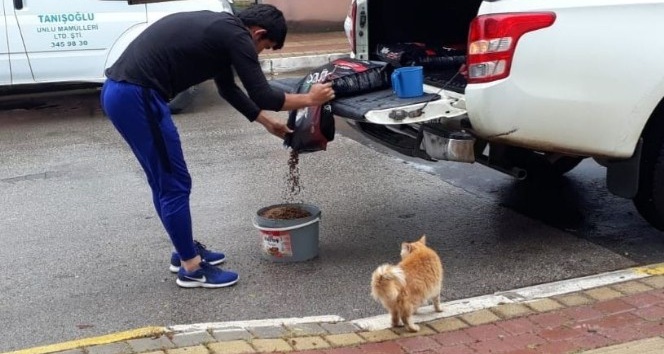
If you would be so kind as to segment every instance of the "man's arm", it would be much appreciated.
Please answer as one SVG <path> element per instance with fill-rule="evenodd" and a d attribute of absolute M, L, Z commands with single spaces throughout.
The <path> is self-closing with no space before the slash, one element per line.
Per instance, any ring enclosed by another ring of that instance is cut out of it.
<path fill-rule="evenodd" d="M 313 84 L 309 92 L 305 94 L 292 94 L 286 93 L 284 104 L 281 110 L 290 110 L 313 106 L 318 106 L 335 98 L 331 83 L 326 83 L 324 84 Z"/>
<path fill-rule="evenodd" d="M 272 134 L 278 137 L 283 139 L 287 133 L 291 133 L 293 132 L 287 125 L 285 121 L 267 116 L 261 112 L 255 121 L 263 125 L 266 130 Z"/>
<path fill-rule="evenodd" d="M 216 77 L 214 79 L 219 94 L 237 110 L 251 121 L 256 120 L 261 111 L 254 101 L 251 100 L 236 84 L 234 80 L 234 75 L 230 66 L 222 69 L 221 73 Z"/>
<path fill-rule="evenodd" d="M 319 84 L 313 85 L 311 89 L 308 93 L 298 94 L 286 94 L 271 87 L 262 71 L 258 59 L 255 46 L 250 36 L 237 34 L 234 43 L 234 49 L 229 51 L 231 58 L 231 62 L 237 74 L 251 99 L 259 108 L 268 110 L 279 111 L 284 111 L 320 105 L 334 98 L 334 93 L 330 84 L 323 85 Z"/>

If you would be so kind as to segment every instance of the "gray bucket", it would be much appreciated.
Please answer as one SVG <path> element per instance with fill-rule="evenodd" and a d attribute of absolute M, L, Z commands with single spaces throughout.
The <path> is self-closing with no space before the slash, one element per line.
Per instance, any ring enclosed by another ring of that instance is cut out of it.
<path fill-rule="evenodd" d="M 260 232 L 260 241 L 261 253 L 264 258 L 273 262 L 278 262 L 282 263 L 303 261 L 312 259 L 318 255 L 319 235 L 319 223 L 321 215 L 321 211 L 316 206 L 300 203 L 294 204 L 279 204 L 265 207 L 257 211 L 253 224 Z M 284 220 L 276 219 L 270 219 L 260 216 L 266 210 L 282 206 L 292 206 L 301 208 L 309 212 L 312 216 L 301 218 Z"/>

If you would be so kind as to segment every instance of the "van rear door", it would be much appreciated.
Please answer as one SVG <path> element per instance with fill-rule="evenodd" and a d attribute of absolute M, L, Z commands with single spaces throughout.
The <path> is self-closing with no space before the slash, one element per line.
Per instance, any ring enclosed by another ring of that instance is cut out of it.
<path fill-rule="evenodd" d="M 103 81 L 103 71 L 108 51 L 117 39 L 130 28 L 147 22 L 146 5 L 129 5 L 126 1 L 69 0 L 65 2 L 49 0 L 5 0 L 9 3 L 13 3 L 13 14 L 20 28 L 20 33 L 32 74 L 30 78 L 22 77 L 20 83 L 37 83 L 71 81 Z"/>

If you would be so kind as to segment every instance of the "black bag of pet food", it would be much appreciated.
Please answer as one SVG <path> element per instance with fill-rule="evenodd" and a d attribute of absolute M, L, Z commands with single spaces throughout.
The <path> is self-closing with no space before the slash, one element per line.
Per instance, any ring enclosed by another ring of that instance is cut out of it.
<path fill-rule="evenodd" d="M 313 84 L 318 83 L 331 82 L 337 97 L 345 97 L 385 88 L 390 85 L 389 76 L 384 63 L 359 60 L 355 59 L 345 58 L 338 59 L 314 69 L 302 79 L 298 83 L 295 93 L 307 93 Z M 319 106 L 313 106 L 291 111 L 287 123 L 288 127 L 293 130 L 293 133 L 287 134 L 284 140 L 284 145 L 298 152 L 311 152 L 326 150 L 327 143 L 333 140 L 335 132 L 334 118 L 330 103 Z"/>
<path fill-rule="evenodd" d="M 426 69 L 443 69 L 458 68 L 465 62 L 466 58 L 464 50 L 443 46 L 429 46 L 423 43 L 415 42 L 409 42 L 405 43 L 383 44 L 378 44 L 376 51 L 378 58 L 395 67 L 414 66 L 422 66 Z"/>
<path fill-rule="evenodd" d="M 346 58 L 342 59 L 337 59 L 322 67 L 324 74 L 327 69 L 327 76 L 321 82 L 331 81 L 336 97 L 346 97 L 368 92 L 374 91 L 386 88 L 390 86 L 390 77 L 392 68 L 387 65 L 383 62 L 366 61 L 355 59 Z"/>

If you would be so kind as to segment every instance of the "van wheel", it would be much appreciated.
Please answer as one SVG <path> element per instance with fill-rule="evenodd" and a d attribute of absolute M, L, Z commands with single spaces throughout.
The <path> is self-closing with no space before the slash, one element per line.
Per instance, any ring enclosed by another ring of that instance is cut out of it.
<path fill-rule="evenodd" d="M 644 149 L 641 160 L 639 175 L 639 186 L 637 194 L 633 202 L 640 215 L 655 228 L 664 231 L 664 140 L 660 137 L 659 141 L 644 141 Z"/>
<path fill-rule="evenodd" d="M 193 86 L 183 91 L 174 97 L 168 104 L 171 114 L 178 114 L 185 110 L 189 106 L 191 105 L 197 92 L 197 86 Z"/>

